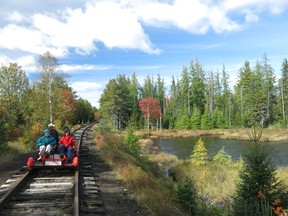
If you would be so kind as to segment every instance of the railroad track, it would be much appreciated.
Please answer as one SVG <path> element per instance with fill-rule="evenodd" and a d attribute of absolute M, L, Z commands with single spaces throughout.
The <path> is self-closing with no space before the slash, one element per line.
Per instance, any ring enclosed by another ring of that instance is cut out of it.
<path fill-rule="evenodd" d="M 7 180 L 5 184 L 0 186 L 0 215 L 35 215 L 39 216 L 44 215 L 62 215 L 105 215 L 105 209 L 99 196 L 99 189 L 96 183 L 95 176 L 91 166 L 89 154 L 89 146 L 91 143 L 91 131 L 89 131 L 91 124 L 75 131 L 74 136 L 76 142 L 79 150 L 79 162 L 78 169 L 59 169 L 61 168 L 46 169 L 44 166 L 43 169 L 33 169 L 29 171 L 20 171 Z"/>

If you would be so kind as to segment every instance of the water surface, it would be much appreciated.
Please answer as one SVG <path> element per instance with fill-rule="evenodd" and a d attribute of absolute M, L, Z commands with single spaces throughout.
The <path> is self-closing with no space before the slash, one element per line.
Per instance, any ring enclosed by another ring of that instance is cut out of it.
<path fill-rule="evenodd" d="M 222 139 L 218 137 L 212 137 L 201 137 L 205 144 L 206 149 L 207 148 L 209 156 L 213 157 L 218 151 L 222 149 L 223 145 L 225 147 L 225 151 L 231 155 L 233 160 L 235 161 L 239 159 L 241 155 L 243 156 L 250 146 L 254 144 L 254 143 L 250 141 L 228 140 Z M 180 159 L 186 159 L 190 157 L 194 147 L 199 138 L 200 137 L 189 137 L 165 138 L 161 138 L 161 137 L 154 140 L 160 151 L 176 155 Z M 272 160 L 276 165 L 281 166 L 288 166 L 288 142 L 260 142 L 265 146 L 266 146 L 271 153 Z"/>

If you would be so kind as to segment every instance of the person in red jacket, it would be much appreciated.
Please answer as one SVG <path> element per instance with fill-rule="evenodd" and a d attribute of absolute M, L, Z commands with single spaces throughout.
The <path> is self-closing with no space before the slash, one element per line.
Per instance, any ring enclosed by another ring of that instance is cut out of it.
<path fill-rule="evenodd" d="M 67 152 L 68 159 L 67 162 L 70 163 L 72 162 L 72 158 L 74 154 L 74 150 L 76 149 L 76 146 L 74 138 L 70 135 L 70 131 L 69 128 L 65 128 L 64 133 L 64 134 L 59 141 L 59 147 L 60 157 L 63 158 L 64 154 Z"/>

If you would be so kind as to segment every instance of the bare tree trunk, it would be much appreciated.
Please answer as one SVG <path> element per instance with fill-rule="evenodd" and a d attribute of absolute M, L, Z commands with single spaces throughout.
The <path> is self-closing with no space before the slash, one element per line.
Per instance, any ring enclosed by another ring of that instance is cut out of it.
<path fill-rule="evenodd" d="M 228 104 L 228 113 L 229 117 L 228 115 L 229 119 L 229 127 L 230 129 L 232 125 L 231 118 L 231 108 L 232 110 L 231 106 L 232 102 L 231 104 L 231 94 L 229 94 L 229 96 L 228 101 L 229 99 Z"/>
<path fill-rule="evenodd" d="M 160 114 L 160 131 L 162 131 L 162 114 Z"/>
<path fill-rule="evenodd" d="M 281 91 L 281 95 L 282 105 L 282 109 L 283 119 L 285 123 L 285 128 L 286 126 L 286 118 L 285 111 L 284 96 L 284 90 L 283 85 L 283 81 L 282 79 Z"/>
<path fill-rule="evenodd" d="M 243 125 L 244 112 L 243 109 L 243 87 L 241 84 L 241 88 L 240 92 L 241 90 L 240 94 L 241 106 L 240 104 L 241 108 L 241 120 Z"/>
<path fill-rule="evenodd" d="M 149 132 L 150 128 L 150 112 L 148 112 L 147 115 L 148 115 L 147 118 L 147 122 L 148 132 L 148 136 L 150 132 L 150 130 Z"/>

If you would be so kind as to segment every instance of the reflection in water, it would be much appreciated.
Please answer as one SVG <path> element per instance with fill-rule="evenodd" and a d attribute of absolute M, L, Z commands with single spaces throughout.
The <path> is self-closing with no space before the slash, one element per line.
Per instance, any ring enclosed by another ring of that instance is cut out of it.
<path fill-rule="evenodd" d="M 249 148 L 249 146 L 253 145 L 253 142 L 249 141 L 229 140 L 222 139 L 217 137 L 201 137 L 204 142 L 210 156 L 211 157 L 217 154 L 218 151 L 222 149 L 223 146 L 225 146 L 225 151 L 233 157 L 231 158 L 235 161 L 239 159 L 242 154 L 242 157 Z M 160 138 L 154 139 L 154 140 L 160 151 L 176 155 L 180 159 L 185 159 L 189 158 L 197 141 L 198 141 L 199 137 L 177 138 Z M 265 146 L 266 146 L 271 153 L 272 160 L 276 165 L 281 166 L 288 166 L 288 143 L 284 142 L 260 142 Z"/>

